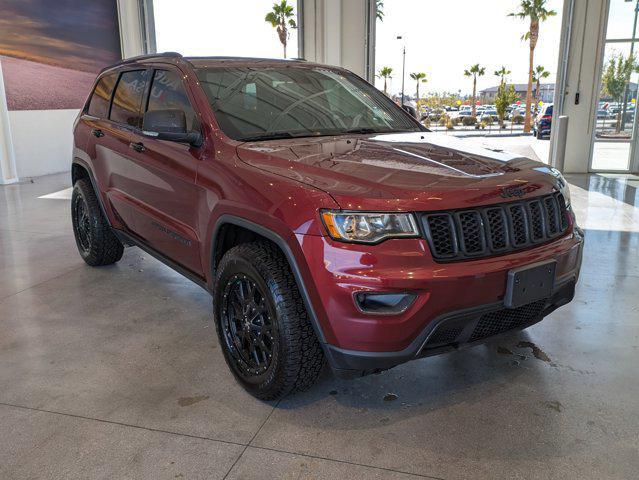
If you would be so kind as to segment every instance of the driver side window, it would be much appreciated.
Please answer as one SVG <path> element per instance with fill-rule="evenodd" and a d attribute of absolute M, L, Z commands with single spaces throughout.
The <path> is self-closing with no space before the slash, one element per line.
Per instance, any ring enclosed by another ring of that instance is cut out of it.
<path fill-rule="evenodd" d="M 177 72 L 166 70 L 156 70 L 154 74 L 148 101 L 147 111 L 166 110 L 179 110 L 185 112 L 187 131 L 191 131 L 197 129 L 197 122 L 195 112 L 191 105 L 183 85 L 181 77 Z"/>

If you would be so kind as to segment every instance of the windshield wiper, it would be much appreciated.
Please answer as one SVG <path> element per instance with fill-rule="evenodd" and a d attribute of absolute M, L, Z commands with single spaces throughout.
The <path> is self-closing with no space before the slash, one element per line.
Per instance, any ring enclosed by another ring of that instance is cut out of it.
<path fill-rule="evenodd" d="M 238 140 L 247 142 L 252 141 L 269 140 L 282 139 L 295 138 L 297 137 L 289 132 L 274 132 L 268 133 L 246 137 L 241 138 Z"/>
<path fill-rule="evenodd" d="M 402 133 L 413 132 L 417 130 L 405 129 L 407 130 L 398 129 L 394 129 L 378 130 L 373 128 L 367 127 L 363 127 L 361 128 L 355 128 L 343 130 L 342 133 L 347 134 L 375 134 L 398 133 Z"/>
<path fill-rule="evenodd" d="M 303 138 L 325 136 L 335 136 L 353 134 L 374 134 L 397 133 L 411 131 L 415 130 L 403 130 L 397 129 L 379 130 L 368 127 L 362 127 L 360 128 L 356 128 L 340 130 L 334 130 L 299 133 L 295 134 L 285 131 L 267 132 L 257 135 L 239 138 L 238 140 L 243 142 L 262 141 L 281 139 Z"/>
<path fill-rule="evenodd" d="M 342 133 L 349 134 L 366 134 L 381 133 L 380 131 L 373 128 L 367 127 L 364 127 L 360 128 L 354 128 L 343 130 Z"/>

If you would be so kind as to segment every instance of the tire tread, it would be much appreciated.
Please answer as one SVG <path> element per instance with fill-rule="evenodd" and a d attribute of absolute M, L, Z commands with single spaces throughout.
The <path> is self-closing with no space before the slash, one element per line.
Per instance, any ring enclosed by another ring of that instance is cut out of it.
<path fill-rule="evenodd" d="M 277 246 L 267 241 L 257 241 L 238 245 L 227 251 L 220 263 L 216 278 L 216 291 L 220 291 L 219 281 L 222 273 L 228 264 L 239 256 L 252 264 L 271 288 L 272 299 L 277 312 L 281 338 L 285 339 L 284 352 L 280 360 L 282 364 L 278 372 L 279 377 L 264 391 L 249 391 L 259 398 L 265 400 L 273 400 L 294 392 L 307 390 L 315 383 L 324 365 L 324 355 L 310 320 L 294 276 L 287 260 Z M 219 335 L 219 323 L 216 318 L 216 325 Z"/>
<path fill-rule="evenodd" d="M 92 222 L 92 238 L 90 251 L 87 256 L 81 254 L 85 262 L 91 266 L 100 266 L 109 265 L 115 263 L 121 259 L 124 251 L 124 247 L 118 238 L 114 234 L 104 216 L 100 207 L 98 200 L 91 184 L 88 179 L 82 178 L 75 182 L 73 196 L 82 195 L 86 203 Z"/>

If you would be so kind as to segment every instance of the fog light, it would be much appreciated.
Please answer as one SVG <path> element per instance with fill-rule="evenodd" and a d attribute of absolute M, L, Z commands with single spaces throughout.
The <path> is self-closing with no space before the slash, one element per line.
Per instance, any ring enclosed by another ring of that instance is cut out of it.
<path fill-rule="evenodd" d="M 369 314 L 390 315 L 403 313 L 411 306 L 417 295 L 410 293 L 391 293 L 369 292 L 357 292 L 354 296 L 355 303 L 359 310 L 365 313 Z"/>

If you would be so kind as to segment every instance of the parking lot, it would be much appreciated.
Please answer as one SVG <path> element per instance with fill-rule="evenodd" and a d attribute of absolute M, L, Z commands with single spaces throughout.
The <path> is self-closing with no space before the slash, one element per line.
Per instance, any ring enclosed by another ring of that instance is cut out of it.
<path fill-rule="evenodd" d="M 507 151 L 547 163 L 549 162 L 550 147 L 551 143 L 548 138 L 538 139 L 531 135 L 527 135 L 520 132 L 509 135 L 495 129 L 483 131 L 478 131 L 474 129 L 459 130 L 431 129 L 438 133 L 462 138 L 477 145 L 494 149 Z M 622 171 L 628 168 L 628 162 L 630 151 L 630 143 L 622 141 L 595 141 L 593 149 L 593 156 L 592 169 L 597 170 L 605 170 Z"/>

